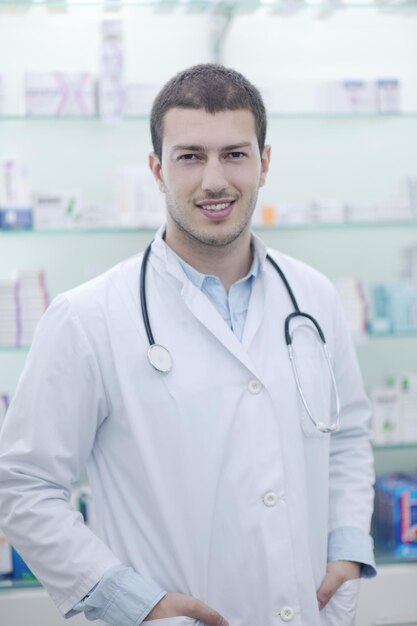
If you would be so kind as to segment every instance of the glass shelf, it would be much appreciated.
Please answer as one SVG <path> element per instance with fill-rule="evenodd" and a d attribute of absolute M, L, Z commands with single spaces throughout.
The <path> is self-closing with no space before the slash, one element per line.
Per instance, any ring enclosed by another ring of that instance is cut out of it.
<path fill-rule="evenodd" d="M 373 451 L 380 451 L 384 452 L 389 451 L 395 451 L 408 450 L 417 449 L 417 441 L 412 443 L 402 443 L 380 444 L 373 444 Z"/>
<path fill-rule="evenodd" d="M 364 229 L 417 229 L 417 219 L 415 220 L 393 221 L 351 222 L 333 223 L 318 223 L 286 224 L 267 226 L 254 224 L 252 229 L 256 232 L 271 232 L 275 233 L 291 231 L 308 231 L 315 232 L 331 230 L 337 230 L 354 231 Z M 159 224 L 151 227 L 111 227 L 67 228 L 63 229 L 55 228 L 38 230 L 29 228 L 13 229 L 0 229 L 0 236 L 29 236 L 37 237 L 63 235 L 67 236 L 90 235 L 97 235 L 154 233 L 159 227 Z"/>
<path fill-rule="evenodd" d="M 30 579 L 26 580 L 22 579 L 23 580 L 11 579 L 0 579 L 0 594 L 2 590 L 19 589 L 27 589 L 40 588 L 41 584 L 36 580 Z"/>
<path fill-rule="evenodd" d="M 28 236 L 32 237 L 53 236 L 103 235 L 124 234 L 148 234 L 146 233 L 154 234 L 160 226 L 155 226 L 153 227 L 139 227 L 129 228 L 123 227 L 77 228 L 55 229 L 42 229 L 38 230 L 30 229 L 0 229 L 0 236 Z"/>
<path fill-rule="evenodd" d="M 29 350 L 29 346 L 1 346 L 0 344 L 0 353 L 9 353 L 7 352 L 16 353 L 25 353 Z"/>
<path fill-rule="evenodd" d="M 404 120 L 417 119 L 417 111 L 406 111 L 394 113 L 338 113 L 324 112 L 302 111 L 294 112 L 285 111 L 281 112 L 272 112 L 268 114 L 269 121 L 278 120 L 316 120 L 348 121 L 371 120 Z M 7 114 L 5 115 L 0 115 L 0 122 L 28 122 L 32 123 L 51 122 L 63 123 L 68 122 L 81 122 L 87 124 L 99 123 L 105 125 L 113 126 L 119 122 L 118 118 L 109 122 L 105 119 L 98 115 L 89 116 L 65 115 L 60 116 L 52 115 L 34 115 L 28 116 L 20 114 Z M 149 114 L 143 113 L 144 114 L 122 116 L 119 121 L 124 123 L 149 121 Z"/>
<path fill-rule="evenodd" d="M 109 0 L 108 2 L 87 0 L 76 1 L 52 0 L 31 2 L 27 0 L 18 1 L 8 0 L 0 0 L 0 8 L 23 8 L 27 9 L 45 7 L 49 9 L 60 8 L 72 8 L 93 7 L 106 10 L 114 10 L 128 8 L 153 8 L 157 11 L 172 9 L 191 9 L 225 10 L 230 13 L 236 13 L 247 10 L 268 9 L 272 11 L 293 12 L 312 9 L 330 12 L 349 9 L 370 9 L 403 11 L 417 8 L 417 2 L 342 2 L 337 3 L 323 2 L 299 2 L 296 6 L 287 4 L 281 1 L 249 0 L 222 0 L 218 1 L 208 0 L 137 0 L 127 1 Z"/>
<path fill-rule="evenodd" d="M 417 563 L 417 549 L 410 548 L 410 554 L 399 554 L 382 546 L 376 545 L 375 548 L 375 559 L 377 565 L 390 564 L 396 564 Z"/>

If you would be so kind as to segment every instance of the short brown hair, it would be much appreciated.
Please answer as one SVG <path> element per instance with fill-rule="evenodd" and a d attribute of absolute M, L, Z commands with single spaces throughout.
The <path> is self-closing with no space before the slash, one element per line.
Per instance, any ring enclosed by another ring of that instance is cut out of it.
<path fill-rule="evenodd" d="M 157 96 L 153 104 L 151 114 L 151 133 L 153 148 L 156 155 L 161 161 L 162 153 L 163 127 L 165 113 L 172 108 L 195 109 L 203 109 L 210 113 L 232 110 L 249 110 L 254 116 L 258 143 L 261 154 L 265 145 L 266 127 L 267 126 L 265 105 L 257 88 L 248 81 L 243 75 L 236 71 L 217 64 L 199 64 L 179 73 L 166 83 Z"/>

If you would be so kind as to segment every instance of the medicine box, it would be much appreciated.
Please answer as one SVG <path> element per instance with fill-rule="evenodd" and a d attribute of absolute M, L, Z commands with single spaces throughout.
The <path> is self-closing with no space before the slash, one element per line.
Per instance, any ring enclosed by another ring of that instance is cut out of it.
<path fill-rule="evenodd" d="M 4 90 L 4 80 L 2 75 L 0 75 L 0 116 L 4 115 L 4 101 L 5 97 Z"/>
<path fill-rule="evenodd" d="M 396 79 L 380 79 L 375 81 L 375 89 L 377 110 L 381 113 L 396 113 L 401 110 L 400 95 L 400 82 Z"/>
<path fill-rule="evenodd" d="M 417 555 L 417 476 L 401 474 L 380 475 L 375 482 L 375 503 L 373 525 L 376 542 L 391 550 L 399 556 Z"/>
<path fill-rule="evenodd" d="M 332 113 L 365 113 L 374 112 L 376 108 L 375 103 L 374 81 L 355 79 L 353 80 L 330 81 L 322 85 L 318 93 L 318 100 L 319 110 L 326 111 Z"/>
<path fill-rule="evenodd" d="M 96 115 L 96 85 L 93 75 L 88 72 L 60 72 L 30 72 L 25 74 L 25 105 L 26 115 L 30 116 L 34 115 L 43 116 L 47 115 L 54 116 L 72 115 L 82 117 Z"/>

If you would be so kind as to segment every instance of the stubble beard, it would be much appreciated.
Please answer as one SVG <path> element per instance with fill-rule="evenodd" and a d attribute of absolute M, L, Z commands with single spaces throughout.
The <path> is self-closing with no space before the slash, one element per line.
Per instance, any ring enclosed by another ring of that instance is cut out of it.
<path fill-rule="evenodd" d="M 242 217 L 241 221 L 235 225 L 233 229 L 223 234 L 212 234 L 204 232 L 203 229 L 194 228 L 183 216 L 186 212 L 172 197 L 166 190 L 166 204 L 167 212 L 170 218 L 175 225 L 179 235 L 192 246 L 199 246 L 219 248 L 224 248 L 231 245 L 236 242 L 249 225 L 255 208 L 258 196 L 258 190 L 248 199 L 247 209 Z"/>

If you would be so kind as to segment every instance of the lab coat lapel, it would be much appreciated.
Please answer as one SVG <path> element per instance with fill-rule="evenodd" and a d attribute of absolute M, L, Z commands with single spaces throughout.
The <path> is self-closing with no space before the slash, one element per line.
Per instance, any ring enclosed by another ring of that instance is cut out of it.
<path fill-rule="evenodd" d="M 244 329 L 242 340 L 242 344 L 245 350 L 249 351 L 252 342 L 259 328 L 265 312 L 265 297 L 264 276 L 259 275 L 253 283 Z"/>
<path fill-rule="evenodd" d="M 225 349 L 229 350 L 252 374 L 259 378 L 259 375 L 253 361 L 242 344 L 227 325 L 208 298 L 196 287 L 189 281 L 185 281 L 181 292 L 184 302 L 191 312 L 214 336 L 223 345 Z"/>

